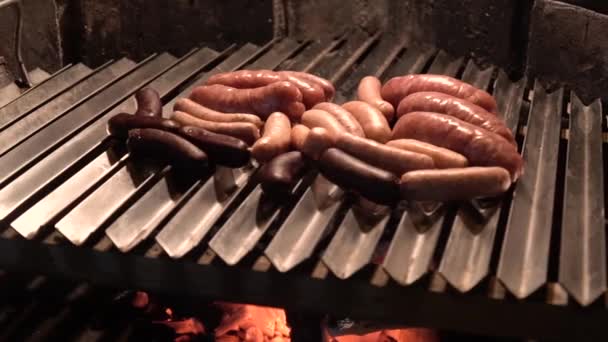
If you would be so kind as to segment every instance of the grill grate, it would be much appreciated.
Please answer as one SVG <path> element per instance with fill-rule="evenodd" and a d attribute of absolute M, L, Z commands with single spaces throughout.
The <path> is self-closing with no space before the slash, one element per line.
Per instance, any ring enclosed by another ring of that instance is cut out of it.
<path fill-rule="evenodd" d="M 529 90 L 527 79 L 514 82 L 496 68 L 480 69 L 472 62 L 429 48 L 411 48 L 389 36 L 352 32 L 335 40 L 317 42 L 273 41 L 261 48 L 250 44 L 220 52 L 201 47 L 178 59 L 168 54 L 155 55 L 137 64 L 124 59 L 93 70 L 76 65 L 61 72 L 42 84 L 62 84 L 38 97 L 25 94 L 0 110 L 5 116 L 0 141 L 0 217 L 5 227 L 0 240 L 0 266 L 9 269 L 50 273 L 112 285 L 289 307 L 300 310 L 358 316 L 385 321 L 491 334 L 561 338 L 604 337 L 606 276 L 604 200 L 605 196 L 606 134 L 599 100 L 587 106 L 563 89 L 548 94 L 537 82 Z M 504 120 L 518 135 L 527 167 L 514 192 L 495 202 L 482 201 L 431 208 L 400 206 L 370 222 L 361 220 L 356 211 L 363 205 L 313 173 L 302 179 L 286 202 L 265 197 L 255 179 L 255 165 L 239 170 L 220 169 L 199 179 L 178 174 L 167 165 L 134 161 L 105 131 L 106 120 L 119 111 L 135 111 L 134 92 L 148 83 L 161 93 L 168 116 L 175 99 L 213 74 L 245 67 L 307 70 L 337 82 L 337 102 L 352 99 L 359 78 L 372 73 L 385 80 L 399 74 L 427 72 L 456 76 L 495 93 Z M 73 96 L 80 88 L 87 95 Z"/>

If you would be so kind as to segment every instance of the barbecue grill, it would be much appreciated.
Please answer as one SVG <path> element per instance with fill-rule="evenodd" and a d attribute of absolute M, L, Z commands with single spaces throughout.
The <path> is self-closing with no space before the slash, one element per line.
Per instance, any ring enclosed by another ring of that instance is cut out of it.
<path fill-rule="evenodd" d="M 430 46 L 418 46 L 384 33 L 370 33 L 355 29 L 339 37 L 312 41 L 277 38 L 262 46 L 249 43 L 233 45 L 221 52 L 201 46 L 180 57 L 167 53 L 154 54 L 138 62 L 123 57 L 93 69 L 83 64 L 68 65 L 0 108 L 0 267 L 6 270 L 63 276 L 121 288 L 134 288 L 194 298 L 210 298 L 285 307 L 293 310 L 484 334 L 559 339 L 600 339 L 606 337 L 606 243 L 605 228 L 607 137 L 601 100 L 584 105 L 575 92 L 564 88 L 548 91 L 535 79 L 512 80 L 498 67 L 481 68 L 473 61 Z M 175 100 L 214 74 L 244 68 L 304 70 L 335 82 L 337 104 L 353 98 L 359 79 L 369 74 L 386 79 L 408 73 L 435 73 L 457 77 L 494 94 L 506 124 L 516 135 L 525 160 L 525 172 L 512 191 L 499 199 L 445 204 L 433 208 L 401 204 L 368 220 L 357 215 L 358 202 L 315 173 L 308 174 L 298 183 L 286 201 L 264 196 L 256 179 L 257 164 L 236 170 L 217 167 L 201 177 L 187 176 L 165 164 L 133 159 L 106 131 L 106 121 L 117 113 L 135 111 L 134 92 L 147 85 L 159 90 L 168 116 Z"/>

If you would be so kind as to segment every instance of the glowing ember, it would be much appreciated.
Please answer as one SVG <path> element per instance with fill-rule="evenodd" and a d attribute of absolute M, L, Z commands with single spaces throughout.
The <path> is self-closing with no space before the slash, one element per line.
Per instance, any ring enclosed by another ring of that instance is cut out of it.
<path fill-rule="evenodd" d="M 383 330 L 360 336 L 356 335 L 348 335 L 336 337 L 329 336 L 329 334 L 325 331 L 324 341 L 327 342 L 439 342 L 439 339 L 437 335 L 433 330 L 420 328 L 409 328 L 405 329 Z"/>
<path fill-rule="evenodd" d="M 277 342 L 290 341 L 290 329 L 287 324 L 285 311 L 282 309 L 244 304 L 216 303 L 223 311 L 222 321 L 215 331 L 216 339 L 224 341 L 231 341 L 226 336 L 238 336 L 240 341 L 262 342 L 269 341 Z"/>

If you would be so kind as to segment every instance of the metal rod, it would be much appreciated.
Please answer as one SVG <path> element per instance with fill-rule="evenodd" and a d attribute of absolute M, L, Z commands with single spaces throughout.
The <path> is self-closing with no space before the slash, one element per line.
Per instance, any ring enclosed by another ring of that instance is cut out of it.
<path fill-rule="evenodd" d="M 21 47 L 23 21 L 22 16 L 23 9 L 22 4 L 20 0 L 5 0 L 0 2 L 0 9 L 13 5 L 14 5 L 17 13 L 17 23 L 15 32 L 15 36 L 14 51 L 18 62 L 21 75 L 21 82 L 25 87 L 30 88 L 32 85 L 26 68 L 22 56 L 22 51 Z"/>

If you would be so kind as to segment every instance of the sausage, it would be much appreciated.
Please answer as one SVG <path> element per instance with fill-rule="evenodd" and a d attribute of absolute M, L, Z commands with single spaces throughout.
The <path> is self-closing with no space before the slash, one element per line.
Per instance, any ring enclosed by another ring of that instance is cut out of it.
<path fill-rule="evenodd" d="M 448 168 L 462 168 L 468 166 L 468 161 L 464 156 L 451 150 L 420 141 L 411 139 L 399 139 L 387 142 L 387 145 L 393 147 L 408 151 L 420 153 L 427 155 L 432 158 L 436 167 L 441 169 Z"/>
<path fill-rule="evenodd" d="M 194 101 L 202 105 L 218 111 L 227 112 L 250 113 L 256 114 L 265 120 L 272 112 L 282 112 L 294 119 L 299 119 L 305 109 L 302 99 L 302 94 L 296 86 L 289 82 L 276 82 L 269 85 L 262 87 L 250 89 L 239 89 L 218 84 L 197 87 L 192 91 L 190 98 Z"/>
<path fill-rule="evenodd" d="M 216 122 L 249 122 L 259 127 L 263 126 L 263 122 L 257 115 L 238 113 L 222 113 L 203 106 L 187 98 L 179 98 L 174 105 L 174 110 L 185 112 L 200 119 Z"/>
<path fill-rule="evenodd" d="M 234 168 L 243 167 L 249 163 L 251 155 L 249 151 L 248 146 L 244 141 L 227 135 L 214 133 L 210 131 L 197 127 L 189 126 L 185 126 L 180 129 L 180 134 L 202 150 L 206 152 L 213 162 L 225 166 Z"/>
<path fill-rule="evenodd" d="M 311 129 L 317 127 L 321 127 L 326 129 L 331 139 L 332 143 L 334 143 L 340 135 L 344 132 L 344 128 L 337 119 L 325 111 L 316 109 L 312 109 L 305 112 L 302 116 L 302 124 L 306 126 Z"/>
<path fill-rule="evenodd" d="M 327 102 L 323 102 L 314 106 L 313 109 L 319 109 L 325 111 L 335 117 L 342 126 L 344 127 L 345 131 L 358 136 L 364 137 L 365 135 L 363 129 L 357 120 L 350 112 L 343 108 L 339 105 L 333 103 Z"/>
<path fill-rule="evenodd" d="M 134 114 L 138 116 L 143 116 L 162 117 L 162 104 L 159 93 L 155 89 L 148 87 L 139 90 L 135 93 L 135 97 L 137 102 L 137 110 Z"/>
<path fill-rule="evenodd" d="M 401 178 L 400 190 L 402 198 L 410 200 L 423 201 L 443 201 L 466 200 L 483 197 L 493 197 L 501 194 L 508 190 L 511 184 L 509 172 L 503 168 L 499 167 L 468 167 L 466 168 L 459 168 L 439 170 L 424 170 L 412 171 L 404 174 Z"/>
<path fill-rule="evenodd" d="M 179 111 L 175 111 L 172 116 L 172 119 L 185 126 L 193 126 L 205 129 L 215 133 L 228 135 L 242 140 L 251 146 L 260 136 L 259 129 L 254 125 L 250 123 L 240 122 L 224 123 L 220 123 L 199 119 L 186 113 Z"/>
<path fill-rule="evenodd" d="M 292 127 L 291 132 L 291 144 L 292 148 L 299 151 L 301 150 L 305 140 L 310 131 L 311 130 L 307 127 L 301 124 L 297 124 Z"/>
<path fill-rule="evenodd" d="M 313 160 L 318 160 L 324 151 L 333 146 L 334 143 L 327 130 L 321 127 L 315 127 L 310 130 L 305 139 L 300 151 L 309 158 Z"/>
<path fill-rule="evenodd" d="M 335 94 L 335 88 L 331 82 L 323 78 L 310 73 L 294 71 L 283 71 L 283 72 L 294 76 L 307 81 L 314 83 L 318 85 L 323 89 L 325 97 L 325 101 L 331 101 Z"/>
<path fill-rule="evenodd" d="M 446 94 L 435 92 L 419 92 L 408 95 L 400 102 L 397 111 L 397 117 L 399 118 L 407 113 L 420 111 L 433 112 L 450 115 L 462 120 L 486 129 L 497 134 L 502 136 L 510 142 L 515 145 L 517 144 L 510 130 L 505 126 L 504 122 L 495 115 L 490 113 L 483 108 L 465 100 Z"/>
<path fill-rule="evenodd" d="M 219 84 L 241 89 L 262 87 L 276 82 L 285 81 L 291 82 L 299 89 L 303 96 L 303 102 L 305 106 L 309 108 L 324 100 L 324 92 L 320 85 L 305 80 L 294 76 L 288 73 L 278 72 L 270 70 L 238 70 L 240 71 L 229 72 L 217 74 L 209 78 L 206 83 L 208 85 Z"/>
<path fill-rule="evenodd" d="M 290 191 L 298 180 L 302 177 L 308 168 L 308 164 L 300 151 L 292 151 L 277 156 L 267 163 L 262 166 L 258 174 L 262 189 L 266 193 L 276 195 L 284 195 L 290 192 Z"/>
<path fill-rule="evenodd" d="M 392 78 L 382 87 L 381 92 L 382 98 L 389 102 L 396 108 L 400 101 L 408 95 L 413 93 L 425 91 L 432 91 L 444 93 L 450 95 L 466 100 L 482 107 L 491 112 L 497 112 L 497 105 L 495 99 L 488 93 L 462 81 L 448 76 L 427 74 L 418 74 Z"/>
<path fill-rule="evenodd" d="M 205 152 L 187 140 L 174 133 L 151 128 L 137 128 L 129 131 L 127 143 L 128 149 L 132 155 L 150 158 L 167 160 L 178 166 L 199 167 L 206 167 L 208 158 Z"/>
<path fill-rule="evenodd" d="M 406 138 L 419 140 L 455 151 L 466 157 L 472 166 L 499 166 L 508 170 L 514 182 L 522 173 L 523 161 L 516 148 L 501 136 L 451 116 L 443 114 L 424 112 L 414 112 L 400 118 L 393 129 L 392 140 Z"/>
<path fill-rule="evenodd" d="M 361 101 L 368 103 L 373 106 L 380 110 L 386 118 L 388 122 L 393 122 L 395 110 L 392 104 L 382 99 L 381 94 L 381 89 L 382 85 L 380 81 L 377 77 L 371 76 L 367 76 L 360 80 L 357 92 L 357 98 Z"/>
<path fill-rule="evenodd" d="M 389 140 L 391 133 L 390 127 L 388 122 L 382 113 L 377 109 L 366 102 L 358 101 L 351 101 L 342 105 L 343 108 L 353 114 L 362 127 L 366 137 L 373 140 L 383 143 Z"/>
<path fill-rule="evenodd" d="M 256 141 L 252 147 L 252 156 L 258 161 L 262 163 L 269 161 L 280 154 L 288 152 L 291 144 L 291 124 L 289 119 L 284 113 L 277 112 L 270 115 L 265 123 L 263 135 L 260 139 Z"/>
<path fill-rule="evenodd" d="M 398 201 L 399 195 L 398 178 L 390 172 L 381 169 L 368 164 L 360 160 L 337 148 L 328 148 L 322 155 L 319 161 L 319 167 L 321 172 L 327 179 L 343 188 L 354 191 L 367 198 L 377 203 L 384 204 L 390 204 Z"/>
<path fill-rule="evenodd" d="M 337 141 L 336 146 L 343 151 L 359 159 L 372 165 L 391 172 L 399 176 L 408 171 L 422 169 L 434 169 L 435 165 L 432 158 L 424 154 L 404 150 L 382 144 L 372 140 L 355 136 L 351 134 L 346 133 L 341 135 Z"/>
<path fill-rule="evenodd" d="M 180 127 L 179 123 L 175 121 L 154 116 L 140 116 L 124 113 L 118 113 L 108 120 L 107 127 L 108 133 L 113 136 L 120 138 L 127 138 L 129 130 L 136 128 L 153 128 L 173 132 L 177 132 Z"/>

